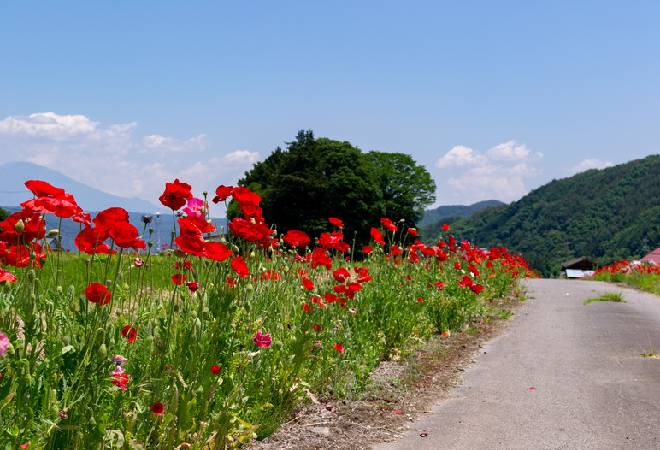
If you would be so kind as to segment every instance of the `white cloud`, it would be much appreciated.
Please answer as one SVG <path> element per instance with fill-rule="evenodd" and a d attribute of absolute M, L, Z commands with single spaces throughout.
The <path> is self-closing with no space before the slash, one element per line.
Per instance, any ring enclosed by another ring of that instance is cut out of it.
<path fill-rule="evenodd" d="M 492 159 L 501 160 L 519 161 L 527 159 L 531 153 L 525 144 L 517 144 L 515 141 L 511 140 L 497 145 L 486 152 L 488 157 Z"/>
<path fill-rule="evenodd" d="M 248 150 L 237 150 L 226 155 L 222 158 L 226 163 L 236 165 L 255 164 L 260 158 L 259 152 L 252 152 Z"/>
<path fill-rule="evenodd" d="M 446 154 L 439 158 L 436 164 L 438 168 L 459 167 L 470 165 L 478 164 L 483 160 L 483 156 L 480 155 L 471 148 L 461 145 L 457 145 L 448 151 Z"/>
<path fill-rule="evenodd" d="M 105 125 L 83 115 L 62 115 L 52 112 L 30 114 L 26 116 L 11 116 L 0 120 L 0 151 L 4 162 L 23 160 L 46 166 L 84 183 L 110 193 L 127 197 L 139 197 L 156 203 L 165 183 L 177 177 L 192 184 L 196 194 L 200 196 L 203 189 L 212 192 L 218 184 L 234 184 L 259 158 L 259 153 L 247 150 L 238 150 L 222 155 L 208 151 L 208 139 L 204 134 L 182 139 L 159 134 L 137 136 L 137 123 L 133 122 Z"/>
<path fill-rule="evenodd" d="M 442 204 L 453 203 L 470 203 L 487 199 L 499 199 L 507 202 L 518 199 L 529 191 L 528 181 L 538 175 L 539 171 L 534 164 L 544 156 L 540 153 L 533 153 L 526 145 L 510 140 L 497 145 L 483 152 L 461 145 L 455 146 L 438 159 L 436 166 L 442 170 L 439 179 L 438 199 Z"/>
<path fill-rule="evenodd" d="M 0 136 L 11 137 L 19 139 L 39 138 L 57 141 L 82 140 L 127 139 L 137 125 L 135 122 L 120 124 L 115 124 L 105 128 L 101 128 L 98 123 L 83 115 L 62 115 L 52 112 L 40 112 L 24 116 L 10 116 L 0 121 Z"/>
<path fill-rule="evenodd" d="M 142 143 L 144 147 L 144 152 L 151 152 L 155 151 L 160 152 L 164 151 L 171 152 L 202 151 L 206 150 L 208 145 L 206 135 L 201 134 L 188 139 L 182 140 L 155 134 L 143 137 Z"/>
<path fill-rule="evenodd" d="M 592 169 L 600 169 L 612 166 L 615 164 L 609 161 L 593 158 L 589 158 L 581 161 L 575 165 L 570 169 L 571 174 L 575 174 L 581 172 Z"/>

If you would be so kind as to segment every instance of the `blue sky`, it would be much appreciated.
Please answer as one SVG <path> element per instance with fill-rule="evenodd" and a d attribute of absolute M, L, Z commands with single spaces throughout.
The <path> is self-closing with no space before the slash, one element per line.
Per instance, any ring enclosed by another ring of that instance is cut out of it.
<path fill-rule="evenodd" d="M 0 150 L 3 161 L 29 160 L 60 170 L 79 180 L 112 193 L 154 200 L 166 180 L 180 175 L 200 190 L 236 181 L 245 169 L 303 129 L 313 129 L 317 135 L 350 141 L 362 149 L 409 153 L 428 168 L 438 184 L 438 204 L 465 203 L 488 198 L 511 201 L 551 179 L 567 176 L 580 169 L 617 163 L 660 152 L 660 2 L 549 2 L 430 2 L 402 1 L 268 2 L 61 1 L 55 2 L 0 2 Z"/>

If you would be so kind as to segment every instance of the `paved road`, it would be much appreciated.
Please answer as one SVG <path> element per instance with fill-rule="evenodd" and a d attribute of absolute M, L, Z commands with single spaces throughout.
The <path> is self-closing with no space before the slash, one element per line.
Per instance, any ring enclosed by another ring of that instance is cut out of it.
<path fill-rule="evenodd" d="M 660 449 L 660 359 L 641 358 L 640 354 L 656 351 L 660 354 L 660 297 L 600 282 L 537 279 L 526 281 L 530 298 L 509 325 L 506 332 L 482 348 L 473 365 L 465 373 L 464 384 L 456 389 L 448 400 L 436 405 L 431 413 L 411 425 L 410 429 L 399 441 L 376 447 L 380 450 L 401 449 Z M 627 303 L 600 302 L 584 305 L 584 300 L 612 290 L 622 292 Z"/>

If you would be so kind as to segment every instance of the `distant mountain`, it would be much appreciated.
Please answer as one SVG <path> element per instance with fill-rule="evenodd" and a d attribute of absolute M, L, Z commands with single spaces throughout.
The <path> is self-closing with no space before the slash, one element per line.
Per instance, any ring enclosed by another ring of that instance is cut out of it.
<path fill-rule="evenodd" d="M 586 256 L 594 258 L 598 263 L 607 263 L 617 259 L 639 257 L 660 245 L 660 155 L 652 155 L 645 158 L 600 170 L 594 169 L 583 172 L 571 177 L 553 181 L 537 189 L 510 205 L 486 209 L 470 217 L 456 221 L 453 226 L 453 234 L 484 246 L 505 246 L 524 255 L 533 267 L 547 276 L 557 275 L 562 262 L 575 257 Z"/>
<path fill-rule="evenodd" d="M 0 166 L 0 205 L 9 206 L 17 206 L 22 202 L 28 199 L 33 195 L 23 186 L 25 181 L 31 179 L 39 179 L 50 183 L 74 195 L 79 205 L 86 211 L 99 211 L 112 206 L 119 206 L 129 211 L 144 212 L 153 212 L 163 209 L 148 201 L 137 198 L 126 198 L 110 194 L 76 181 L 61 173 L 42 166 L 26 162 L 10 162 Z"/>
<path fill-rule="evenodd" d="M 504 203 L 498 200 L 485 200 L 469 205 L 455 205 L 439 206 L 436 208 L 430 210 L 426 210 L 421 220 L 416 224 L 420 226 L 435 224 L 445 219 L 450 218 L 467 217 L 477 212 L 489 207 L 504 205 Z"/>

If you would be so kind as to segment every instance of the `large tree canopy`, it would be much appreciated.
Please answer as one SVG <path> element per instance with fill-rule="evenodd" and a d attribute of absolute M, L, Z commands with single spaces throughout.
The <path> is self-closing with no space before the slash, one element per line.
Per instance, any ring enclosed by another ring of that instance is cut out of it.
<path fill-rule="evenodd" d="M 377 177 L 382 193 L 385 216 L 397 219 L 405 219 L 407 223 L 414 224 L 422 218 L 425 207 L 435 202 L 435 195 L 436 185 L 428 171 L 422 166 L 418 165 L 410 155 L 399 153 L 387 153 L 372 151 L 365 155 L 366 159 L 370 162 Z"/>
<path fill-rule="evenodd" d="M 378 219 L 386 215 L 394 219 L 404 219 L 411 223 L 418 219 L 425 206 L 433 202 L 435 186 L 428 172 L 407 155 L 373 152 L 366 154 L 346 141 L 337 141 L 325 138 L 315 138 L 312 131 L 300 131 L 294 141 L 288 143 L 285 150 L 278 147 L 269 157 L 254 166 L 238 183 L 259 193 L 263 198 L 262 204 L 264 216 L 269 223 L 276 224 L 280 232 L 292 229 L 301 229 L 315 236 L 328 229 L 327 217 L 339 217 L 344 221 L 348 234 L 345 240 L 350 241 L 353 232 L 357 232 L 358 242 L 367 241 L 370 227 L 378 223 Z"/>

